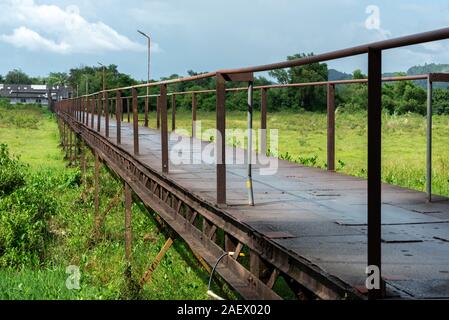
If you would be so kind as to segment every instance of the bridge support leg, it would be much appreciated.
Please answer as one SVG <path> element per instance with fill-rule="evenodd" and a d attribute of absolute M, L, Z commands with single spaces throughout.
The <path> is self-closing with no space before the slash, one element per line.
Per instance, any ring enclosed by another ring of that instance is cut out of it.
<path fill-rule="evenodd" d="M 73 133 L 71 129 L 69 127 L 69 147 L 68 145 L 69 151 L 69 165 L 71 165 L 73 160 L 72 152 L 73 144 Z"/>
<path fill-rule="evenodd" d="M 97 152 L 95 152 L 95 165 L 94 182 L 95 186 L 94 187 L 95 191 L 94 198 L 94 212 L 95 230 L 97 230 L 98 221 L 99 217 L 99 207 L 100 203 L 99 194 L 100 188 L 99 184 L 100 166 L 100 161 L 99 156 Z"/>
<path fill-rule="evenodd" d="M 131 264 L 132 254 L 132 192 L 130 187 L 126 182 L 124 187 L 125 203 L 125 258 L 127 263 L 129 268 Z"/>

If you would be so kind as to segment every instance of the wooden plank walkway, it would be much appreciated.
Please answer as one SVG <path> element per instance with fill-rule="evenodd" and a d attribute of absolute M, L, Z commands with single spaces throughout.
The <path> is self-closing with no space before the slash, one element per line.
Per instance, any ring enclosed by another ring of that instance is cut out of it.
<path fill-rule="evenodd" d="M 247 206 L 246 169 L 245 165 L 227 165 L 227 194 L 228 204 L 224 210 L 236 220 L 256 230 L 287 250 L 291 255 L 303 258 L 335 277 L 365 294 L 365 270 L 367 262 L 367 180 L 279 160 L 279 171 L 273 176 L 259 175 L 258 165 L 254 169 L 254 185 L 255 207 Z M 383 260 L 382 271 L 389 293 L 404 298 L 449 298 L 449 199 L 436 196 L 433 203 L 426 203 L 426 194 L 403 188 L 383 184 L 382 221 L 382 252 Z M 215 166 L 203 163 L 196 165 L 174 165 L 170 163 L 169 178 L 209 204 L 216 205 Z M 140 155 L 135 157 L 152 169 L 161 172 L 161 154 L 160 131 L 139 126 Z M 133 137 L 132 124 L 122 122 L 122 141 L 121 148 L 133 155 Z M 111 120 L 109 141 L 114 144 L 116 140 L 115 120 Z M 235 150 L 228 146 L 226 153 L 229 158 Z M 193 157 L 199 157 L 200 150 L 193 150 Z M 105 136 L 103 119 L 101 125 L 101 134 Z M 170 140 L 169 151 L 175 142 Z"/>

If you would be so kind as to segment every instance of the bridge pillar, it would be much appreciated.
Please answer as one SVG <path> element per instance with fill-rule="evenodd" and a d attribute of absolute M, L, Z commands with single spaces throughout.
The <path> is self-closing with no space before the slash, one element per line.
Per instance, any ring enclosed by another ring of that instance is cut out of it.
<path fill-rule="evenodd" d="M 125 182 L 124 188 L 125 202 L 125 258 L 128 264 L 128 267 L 130 267 L 132 258 L 132 192 L 130 186 Z"/>

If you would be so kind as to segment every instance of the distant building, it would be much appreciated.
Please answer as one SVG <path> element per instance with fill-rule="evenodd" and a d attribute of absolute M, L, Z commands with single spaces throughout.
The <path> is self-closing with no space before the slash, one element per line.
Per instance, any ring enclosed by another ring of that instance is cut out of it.
<path fill-rule="evenodd" d="M 0 84 L 0 99 L 8 99 L 11 104 L 23 103 L 26 104 L 34 104 L 49 105 L 49 95 L 53 101 L 59 101 L 64 99 L 71 98 L 73 93 L 71 88 L 66 86 L 32 85 L 16 85 Z"/>

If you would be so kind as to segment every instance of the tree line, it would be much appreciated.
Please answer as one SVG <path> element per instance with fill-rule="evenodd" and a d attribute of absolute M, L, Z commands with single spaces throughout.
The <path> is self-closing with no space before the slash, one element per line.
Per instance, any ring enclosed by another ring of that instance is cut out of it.
<path fill-rule="evenodd" d="M 4 77 L 0 76 L 0 83 L 67 85 L 72 87 L 77 95 L 101 91 L 103 83 L 103 67 L 94 67 L 84 66 L 70 69 L 69 73 L 59 72 L 54 72 L 43 78 L 36 78 L 30 77 L 20 70 L 13 70 Z M 268 90 L 268 111 L 294 110 L 299 111 L 326 112 L 326 86 L 307 86 L 307 87 L 274 89 Z M 422 82 L 418 81 L 398 81 L 383 84 L 383 108 L 385 112 L 400 114 L 411 112 L 425 115 L 426 111 L 427 94 Z M 254 86 L 268 85 L 276 83 L 283 84 L 328 81 L 330 72 L 326 63 L 314 63 L 308 65 L 286 69 L 274 70 L 268 73 L 271 79 L 261 76 L 256 76 L 254 82 Z M 343 112 L 362 112 L 366 110 L 368 93 L 366 84 L 348 84 L 336 86 L 336 106 Z M 126 74 L 119 72 L 117 65 L 109 65 L 104 69 L 106 88 L 125 87 L 145 82 L 136 80 Z M 215 79 L 207 78 L 195 81 L 175 83 L 169 86 L 169 92 L 179 92 L 200 90 L 215 89 Z M 434 89 L 433 100 L 435 114 L 449 114 L 449 89 L 440 86 Z M 227 110 L 246 110 L 247 96 L 245 91 L 231 92 L 227 94 Z M 197 94 L 197 106 L 199 110 L 215 111 L 215 94 Z M 191 109 L 192 95 L 178 95 L 177 100 L 177 108 Z M 350 78 L 357 79 L 367 79 L 366 75 L 359 70 L 355 70 Z M 258 89 L 254 94 L 254 103 L 256 109 L 260 107 L 260 93 Z M 286 58 L 291 60 L 313 55 L 314 54 L 297 54 Z M 167 80 L 181 78 L 177 73 L 159 80 Z M 245 83 L 228 83 L 227 87 L 242 87 Z M 202 73 L 189 70 L 186 75 L 194 76 Z M 150 87 L 150 94 L 158 94 L 158 88 Z M 146 95 L 146 89 L 139 89 L 139 95 Z M 402 76 L 406 73 L 395 73 L 388 76 Z M 154 109 L 155 101 L 150 101 L 150 108 Z M 427 65 L 422 68 L 431 67 L 435 69 L 435 65 Z M 139 102 L 139 108 L 143 109 L 143 102 Z M 130 92 L 124 92 L 123 95 L 130 95 Z"/>

